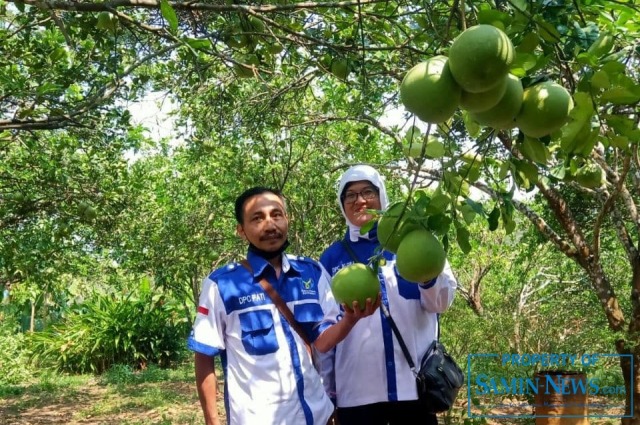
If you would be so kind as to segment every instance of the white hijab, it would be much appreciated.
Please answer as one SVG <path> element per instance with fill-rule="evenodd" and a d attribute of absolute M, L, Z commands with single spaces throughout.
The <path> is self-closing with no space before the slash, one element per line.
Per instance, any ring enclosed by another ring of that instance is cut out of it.
<path fill-rule="evenodd" d="M 349 231 L 350 241 L 355 242 L 360 237 L 368 239 L 370 238 L 368 233 L 363 235 L 360 234 L 360 227 L 351 223 L 347 217 L 340 197 L 345 187 L 350 183 L 360 181 L 368 181 L 373 185 L 378 188 L 379 192 L 380 205 L 383 210 L 387 208 L 388 202 L 386 191 L 382 176 L 371 166 L 361 164 L 353 166 L 344 172 L 340 180 L 337 193 L 338 203 L 342 213 L 345 218 Z"/>

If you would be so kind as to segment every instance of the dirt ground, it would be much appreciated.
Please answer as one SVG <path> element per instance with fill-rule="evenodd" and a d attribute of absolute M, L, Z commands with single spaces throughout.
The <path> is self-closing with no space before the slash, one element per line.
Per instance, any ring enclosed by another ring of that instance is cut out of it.
<path fill-rule="evenodd" d="M 147 383 L 114 391 L 112 387 L 102 386 L 91 379 L 81 390 L 54 397 L 44 392 L 37 395 L 25 394 L 14 397 L 5 397 L 0 400 L 0 425 L 35 425 L 124 424 L 131 425 L 154 424 L 170 424 L 189 425 L 202 423 L 202 415 L 194 383 L 174 382 Z M 220 397 L 219 406 L 223 417 L 224 413 L 222 401 Z M 137 396 L 142 394 L 146 394 L 143 401 Z M 158 402 L 148 401 L 156 398 Z"/>
<path fill-rule="evenodd" d="M 118 387 L 100 385 L 97 381 L 92 379 L 79 389 L 73 389 L 62 394 L 58 391 L 52 394 L 42 391 L 35 394 L 27 393 L 0 399 L 0 425 L 73 425 L 88 424 L 105 425 L 109 424 L 136 425 L 194 425 L 203 423 L 200 405 L 194 383 L 182 382 L 160 382 Z M 465 419 L 461 414 L 466 408 L 466 400 L 461 400 L 454 412 L 450 412 L 447 422 L 444 417 L 439 418 L 441 423 L 460 424 L 465 423 Z M 528 421 L 503 420 L 488 419 L 486 425 L 523 424 Z M 619 420 L 592 420 L 591 425 L 618 424 Z M 218 407 L 224 424 L 224 412 L 221 387 L 219 393 Z M 504 414 L 510 412 L 498 412 Z"/>

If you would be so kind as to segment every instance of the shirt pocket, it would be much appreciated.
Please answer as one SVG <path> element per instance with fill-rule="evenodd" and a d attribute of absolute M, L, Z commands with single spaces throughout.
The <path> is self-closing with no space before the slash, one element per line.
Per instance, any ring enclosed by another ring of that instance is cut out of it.
<path fill-rule="evenodd" d="M 304 330 L 310 341 L 314 341 L 317 337 L 316 333 L 319 328 L 317 325 L 323 320 L 324 315 L 321 306 L 316 303 L 304 303 L 294 305 L 294 317 L 296 321 L 301 327 Z"/>
<path fill-rule="evenodd" d="M 242 332 L 241 335 L 242 343 L 247 353 L 253 355 L 264 355 L 276 352 L 279 348 L 276 336 L 273 317 L 271 311 L 267 310 L 258 310 L 240 313 L 239 318 Z"/>

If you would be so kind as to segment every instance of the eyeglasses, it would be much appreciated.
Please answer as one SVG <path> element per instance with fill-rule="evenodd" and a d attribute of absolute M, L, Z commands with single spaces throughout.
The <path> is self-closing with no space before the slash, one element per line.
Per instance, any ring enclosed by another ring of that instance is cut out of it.
<path fill-rule="evenodd" d="M 372 187 L 368 187 L 359 192 L 347 192 L 343 197 L 343 201 L 347 204 L 354 204 L 360 195 L 365 201 L 374 199 L 378 197 L 378 193 L 376 189 Z"/>

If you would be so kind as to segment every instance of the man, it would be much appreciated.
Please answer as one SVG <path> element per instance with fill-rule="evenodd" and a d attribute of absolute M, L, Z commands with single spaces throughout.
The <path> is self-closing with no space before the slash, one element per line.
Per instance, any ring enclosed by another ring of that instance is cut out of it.
<path fill-rule="evenodd" d="M 415 378 L 381 308 L 379 313 L 361 320 L 335 349 L 334 376 L 324 376 L 325 381 L 335 380 L 338 419 L 341 425 L 386 425 L 405 424 L 408 417 L 419 417 L 421 425 L 437 425 L 436 415 L 424 414 L 418 401 Z M 378 275 L 381 287 L 382 303 L 388 309 L 408 348 L 415 364 L 419 364 L 422 357 L 431 343 L 437 336 L 438 320 L 437 315 L 443 312 L 451 305 L 457 284 L 448 263 L 441 275 L 431 281 L 420 284 L 409 282 L 400 277 L 395 268 L 395 255 L 384 250 L 385 264 L 380 267 Z M 333 276 L 343 267 L 356 261 L 366 264 L 379 248 L 375 227 L 364 235 L 360 233 L 361 227 L 373 218 L 369 211 L 385 209 L 388 204 L 386 190 L 380 175 L 374 168 L 366 165 L 357 165 L 348 169 L 341 178 L 338 190 L 338 202 L 348 227 L 345 238 L 330 245 L 321 256 L 320 261 L 327 271 Z"/>
<path fill-rule="evenodd" d="M 331 294 L 328 275 L 318 263 L 306 258 L 286 255 L 288 222 L 284 199 L 277 190 L 255 186 L 237 197 L 235 205 L 238 235 L 249 244 L 247 258 L 249 267 L 233 263 L 216 270 L 204 279 L 197 315 L 187 346 L 195 352 L 195 369 L 197 388 L 207 425 L 219 423 L 216 401 L 217 383 L 214 366 L 214 356 L 220 355 L 225 376 L 225 406 L 228 424 L 250 425 L 277 424 L 325 425 L 333 412 L 334 406 L 328 397 L 303 339 L 279 311 L 260 283 L 264 277 L 278 293 L 293 313 L 295 319 L 318 351 L 325 352 L 333 348 L 361 318 L 371 315 L 379 305 L 379 300 L 368 300 L 363 312 L 355 302 L 352 309 L 347 308 L 339 321 L 340 311 Z"/>

